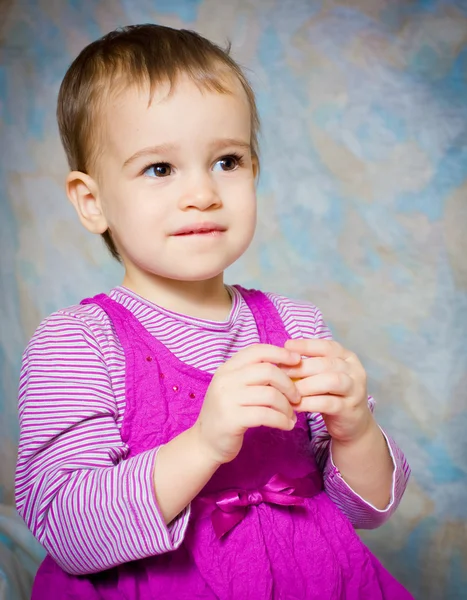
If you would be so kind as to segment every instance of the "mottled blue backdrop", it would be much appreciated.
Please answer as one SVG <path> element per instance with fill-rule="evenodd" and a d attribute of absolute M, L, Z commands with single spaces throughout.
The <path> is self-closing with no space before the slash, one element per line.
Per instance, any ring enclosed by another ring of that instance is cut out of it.
<path fill-rule="evenodd" d="M 467 1 L 327 0 L 165 0 L 4 0 L 0 7 L 0 166 L 1 372 L 0 405 L 1 503 L 11 505 L 18 429 L 16 411 L 17 383 L 22 349 L 41 319 L 51 311 L 117 284 L 122 274 L 100 243 L 81 228 L 64 196 L 65 159 L 60 146 L 54 112 L 59 83 L 73 57 L 89 42 L 119 25 L 148 21 L 195 29 L 218 42 L 233 41 L 233 54 L 248 70 L 256 91 L 263 124 L 261 183 L 259 188 L 260 222 L 255 242 L 245 257 L 230 270 L 229 280 L 311 300 L 323 310 L 337 338 L 360 355 L 370 374 L 371 391 L 377 399 L 379 419 L 404 447 L 414 470 L 410 486 L 397 516 L 380 530 L 363 534 L 370 546 L 420 600 L 467 599 L 467 5 Z M 16 550 L 0 527 L 0 543 Z"/>

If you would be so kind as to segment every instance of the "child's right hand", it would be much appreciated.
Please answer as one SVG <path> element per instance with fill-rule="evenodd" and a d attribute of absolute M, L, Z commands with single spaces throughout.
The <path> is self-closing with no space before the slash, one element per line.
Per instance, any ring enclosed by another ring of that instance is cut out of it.
<path fill-rule="evenodd" d="M 278 365 L 295 366 L 301 362 L 300 355 L 272 345 L 256 344 L 242 350 L 218 368 L 207 391 L 203 405 L 194 428 L 198 430 L 200 440 L 211 459 L 220 464 L 232 461 L 238 454 L 241 448 L 246 430 L 254 427 L 265 426 L 283 430 L 292 430 L 297 420 L 292 406 L 299 403 L 301 398 L 294 383 Z"/>

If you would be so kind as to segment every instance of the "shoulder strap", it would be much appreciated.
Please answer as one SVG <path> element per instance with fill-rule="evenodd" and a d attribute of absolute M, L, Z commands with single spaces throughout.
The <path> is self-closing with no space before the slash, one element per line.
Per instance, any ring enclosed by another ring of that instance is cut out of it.
<path fill-rule="evenodd" d="M 124 348 L 128 346 L 128 342 L 134 342 L 135 338 L 145 342 L 149 345 L 154 345 L 155 340 L 132 313 L 126 308 L 119 303 L 112 299 L 106 294 L 102 293 L 91 298 L 87 298 L 81 301 L 82 305 L 91 304 L 96 304 L 102 308 L 107 314 L 111 320 L 116 331 L 118 337 Z"/>
<path fill-rule="evenodd" d="M 237 285 L 235 287 L 241 294 L 251 311 L 255 320 L 257 326 L 260 339 L 262 343 L 267 343 L 282 347 L 290 337 L 278 312 L 271 300 L 262 292 L 258 290 L 249 290 Z"/>

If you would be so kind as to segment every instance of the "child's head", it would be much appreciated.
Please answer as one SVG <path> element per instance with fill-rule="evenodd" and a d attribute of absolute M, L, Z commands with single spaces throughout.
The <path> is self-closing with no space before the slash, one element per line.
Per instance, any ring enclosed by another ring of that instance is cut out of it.
<path fill-rule="evenodd" d="M 216 276 L 241 255 L 251 241 L 255 223 L 255 178 L 258 167 L 258 117 L 253 93 L 239 66 L 221 49 L 196 33 L 154 25 L 140 25 L 114 31 L 86 47 L 69 68 L 60 89 L 57 112 L 60 132 L 71 170 L 67 183 L 68 194 L 85 226 L 94 233 L 101 233 L 113 255 L 122 259 L 127 270 L 180 280 L 200 280 Z M 216 225 L 225 231 L 191 235 L 175 235 L 181 229 L 202 224 L 211 229 Z"/>

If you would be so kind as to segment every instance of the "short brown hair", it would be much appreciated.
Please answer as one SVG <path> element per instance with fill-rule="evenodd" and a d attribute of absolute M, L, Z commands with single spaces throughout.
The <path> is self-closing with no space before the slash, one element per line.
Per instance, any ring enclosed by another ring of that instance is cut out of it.
<path fill-rule="evenodd" d="M 102 144 L 95 143 L 100 130 L 96 126 L 98 116 L 112 91 L 124 89 L 129 86 L 149 83 L 151 97 L 156 85 L 168 81 L 172 87 L 179 75 L 187 74 L 197 85 L 226 94 L 226 74 L 233 74 L 240 82 L 247 96 L 251 114 L 251 149 L 253 158 L 258 160 L 258 142 L 259 120 L 253 91 L 241 68 L 230 56 L 230 46 L 225 50 L 193 31 L 176 29 L 154 24 L 143 24 L 123 27 L 111 32 L 84 48 L 69 68 L 62 82 L 58 96 L 57 117 L 61 139 L 66 153 L 70 169 L 86 173 L 95 166 Z M 112 255 L 120 261 L 119 255 L 109 230 L 102 235 Z"/>

